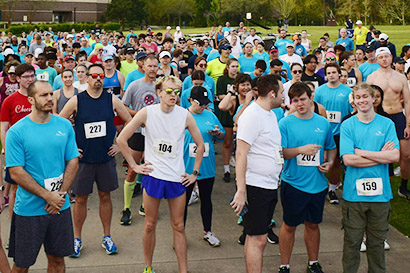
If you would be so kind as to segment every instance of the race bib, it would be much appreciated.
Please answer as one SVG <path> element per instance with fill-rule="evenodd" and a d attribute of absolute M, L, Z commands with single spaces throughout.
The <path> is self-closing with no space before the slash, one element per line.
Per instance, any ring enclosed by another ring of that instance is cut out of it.
<path fill-rule="evenodd" d="M 320 164 L 320 150 L 318 150 L 318 151 L 315 155 L 311 155 L 299 154 L 297 157 L 297 165 L 302 166 L 319 166 Z"/>
<path fill-rule="evenodd" d="M 99 122 L 85 123 L 84 126 L 85 133 L 86 139 L 88 139 L 102 137 L 106 136 L 106 123 L 105 121 L 101 121 Z"/>
<path fill-rule="evenodd" d="M 175 158 L 176 156 L 177 144 L 173 142 L 170 142 L 162 140 L 156 139 L 154 142 L 153 149 L 154 153 L 155 153 L 161 156 L 171 158 Z"/>
<path fill-rule="evenodd" d="M 44 185 L 45 189 L 46 189 L 51 192 L 58 192 L 60 189 L 62 185 L 63 181 L 63 174 L 60 175 L 60 176 L 52 178 L 45 179 L 44 181 Z"/>
<path fill-rule="evenodd" d="M 383 187 L 382 178 L 362 178 L 364 179 L 360 179 L 356 180 L 356 186 L 357 194 L 360 196 L 374 196 L 381 195 L 383 192 Z"/>
<path fill-rule="evenodd" d="M 38 82 L 39 81 L 49 81 L 49 74 L 47 73 L 43 73 L 39 74 L 36 76 Z"/>
<path fill-rule="evenodd" d="M 341 112 L 337 111 L 326 111 L 327 115 L 327 118 L 329 122 L 334 123 L 340 123 L 341 121 Z"/>
<path fill-rule="evenodd" d="M 277 164 L 284 164 L 283 152 L 282 147 L 275 147 L 275 151 L 276 161 Z"/>
<path fill-rule="evenodd" d="M 357 81 L 358 80 L 354 77 L 349 77 L 347 80 L 347 86 L 352 87 L 354 87 L 356 85 Z"/>
<path fill-rule="evenodd" d="M 194 143 L 189 143 L 189 157 L 195 157 L 197 152 L 197 145 Z M 209 155 L 209 143 L 205 142 L 204 145 L 205 143 L 205 150 L 203 154 L 203 157 L 208 157 Z"/>

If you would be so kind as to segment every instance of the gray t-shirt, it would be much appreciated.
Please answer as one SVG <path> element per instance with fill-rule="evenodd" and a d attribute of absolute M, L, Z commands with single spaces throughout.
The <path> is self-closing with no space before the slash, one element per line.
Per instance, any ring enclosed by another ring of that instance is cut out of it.
<path fill-rule="evenodd" d="M 35 51 L 37 48 L 41 48 L 43 51 L 46 46 L 46 44 L 42 42 L 40 43 L 42 44 L 37 44 L 37 42 L 35 42 L 31 44 L 29 48 L 29 53 L 32 53 L 34 56 Z"/>
<path fill-rule="evenodd" d="M 160 100 L 156 93 L 155 88 L 155 83 L 148 83 L 144 81 L 144 78 L 142 78 L 132 82 L 128 87 L 126 91 L 122 100 L 123 104 L 128 105 L 126 106 L 131 106 L 133 110 L 138 111 L 147 106 L 155 104 L 159 104 Z M 137 128 L 136 134 L 141 132 L 141 128 Z"/>

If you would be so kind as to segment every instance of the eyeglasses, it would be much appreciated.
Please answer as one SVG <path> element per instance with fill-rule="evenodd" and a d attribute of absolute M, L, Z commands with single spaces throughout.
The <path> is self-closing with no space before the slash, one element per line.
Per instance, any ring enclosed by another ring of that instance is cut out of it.
<path fill-rule="evenodd" d="M 327 57 L 326 60 L 328 61 L 332 60 L 332 61 L 336 59 L 333 57 Z"/>
<path fill-rule="evenodd" d="M 167 88 L 165 89 L 159 89 L 163 91 L 164 91 L 168 94 L 170 95 L 170 94 L 174 93 L 175 95 L 179 95 L 180 91 L 180 89 L 177 89 Z"/>
<path fill-rule="evenodd" d="M 33 74 L 29 75 L 19 77 L 25 79 L 35 78 L 35 75 Z"/>
<path fill-rule="evenodd" d="M 97 79 L 99 77 L 100 79 L 104 79 L 105 78 L 105 74 L 103 73 L 90 73 L 92 74 L 87 74 L 87 75 L 92 77 L 93 79 Z"/>
<path fill-rule="evenodd" d="M 297 74 L 302 74 L 303 71 L 301 70 L 294 70 L 296 71 L 292 71 L 292 73 Z"/>

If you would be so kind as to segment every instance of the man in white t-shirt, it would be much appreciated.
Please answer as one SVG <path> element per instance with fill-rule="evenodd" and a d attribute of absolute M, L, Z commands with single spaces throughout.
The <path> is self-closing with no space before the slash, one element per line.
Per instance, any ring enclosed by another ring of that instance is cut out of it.
<path fill-rule="evenodd" d="M 262 272 L 262 261 L 263 253 L 267 240 L 268 227 L 271 221 L 277 201 L 277 192 L 279 176 L 284 162 L 281 145 L 281 135 L 278 127 L 277 118 L 272 109 L 279 107 L 282 101 L 283 86 L 280 77 L 276 75 L 264 75 L 258 81 L 258 97 L 255 102 L 246 108 L 238 120 L 236 162 L 237 191 L 231 204 L 237 215 L 243 215 L 244 232 L 246 236 L 244 253 L 246 262 L 247 272 Z M 243 210 L 246 200 L 246 195 L 248 212 L 244 214 Z"/>
<path fill-rule="evenodd" d="M 280 56 L 279 55 L 279 59 L 282 61 L 286 62 L 290 66 L 294 63 L 299 63 L 303 68 L 303 62 L 300 56 L 296 54 L 295 53 L 295 47 L 293 43 L 288 43 L 286 47 L 287 52 L 288 53 Z"/>

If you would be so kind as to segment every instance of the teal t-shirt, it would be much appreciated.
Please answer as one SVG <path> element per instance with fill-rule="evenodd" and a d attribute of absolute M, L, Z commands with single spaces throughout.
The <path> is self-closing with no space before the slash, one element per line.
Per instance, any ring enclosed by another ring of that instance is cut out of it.
<path fill-rule="evenodd" d="M 360 65 L 358 69 L 359 69 L 362 74 L 362 81 L 365 82 L 366 82 L 367 77 L 371 74 L 376 71 L 380 68 L 380 66 L 377 62 L 375 63 L 370 63 L 366 62 L 361 65 Z"/>
<path fill-rule="evenodd" d="M 145 77 L 145 73 L 142 73 L 137 69 L 128 74 L 125 80 L 124 89 L 125 90 L 127 90 L 128 86 L 134 81 L 142 78 Z"/>
<path fill-rule="evenodd" d="M 255 56 L 252 56 L 252 58 L 248 58 L 243 55 L 241 55 L 238 59 L 238 61 L 240 65 L 240 72 L 242 73 L 251 74 L 255 69 L 255 65 L 258 60 Z"/>
<path fill-rule="evenodd" d="M 7 153 L 6 164 L 7 168 L 20 166 L 33 177 L 40 186 L 51 189 L 55 186 L 57 181 L 61 178 L 65 170 L 66 162 L 74 158 L 79 156 L 79 154 L 72 125 L 67 119 L 52 115 L 50 121 L 44 124 L 35 123 L 28 115 L 15 124 L 7 131 L 6 144 Z M 24 216 L 33 216 L 46 215 L 49 213 L 45 209 L 46 201 L 40 197 L 29 192 L 18 185 L 14 210 L 17 215 Z M 68 194 L 62 210 L 69 208 L 70 204 Z"/>
<path fill-rule="evenodd" d="M 204 81 L 203 87 L 207 88 L 208 89 L 213 93 L 211 94 L 215 94 L 215 82 L 212 77 L 209 76 L 205 74 L 205 83 Z M 192 76 L 190 75 L 186 77 L 183 82 L 182 91 L 189 89 L 193 86 L 193 83 L 191 79 Z M 214 97 L 215 96 L 212 96 L 212 101 Z"/>
<path fill-rule="evenodd" d="M 331 150 L 336 148 L 330 124 L 324 117 L 314 113 L 310 119 L 301 119 L 292 114 L 282 119 L 279 123 L 279 127 L 282 138 L 282 148 L 293 148 L 303 146 L 309 144 L 316 144 L 322 146 L 318 154 L 312 156 L 300 155 L 284 161 L 284 168 L 281 176 L 283 180 L 299 190 L 307 193 L 314 194 L 321 192 L 328 187 L 328 181 L 324 173 L 320 172 L 314 161 L 320 165 L 324 163 L 324 154 L 325 150 Z"/>
<path fill-rule="evenodd" d="M 389 141 L 395 142 L 394 148 L 399 149 L 399 141 L 397 137 L 394 123 L 390 119 L 376 114 L 375 118 L 369 123 L 363 123 L 355 116 L 344 121 L 341 127 L 340 142 L 340 156 L 355 153 L 354 148 L 363 150 L 374 151 L 381 151 L 382 147 Z M 347 166 L 343 187 L 343 199 L 352 202 L 387 202 L 393 198 L 389 177 L 388 164 L 380 164 L 370 167 L 361 167 Z M 376 179 L 381 179 L 382 193 L 377 195 L 370 196 L 362 195 L 361 191 L 367 189 L 380 189 L 380 185 L 376 185 Z M 369 181 L 358 179 L 365 179 L 370 177 Z"/>
<path fill-rule="evenodd" d="M 57 76 L 57 73 L 55 69 L 51 67 L 47 67 L 46 69 L 41 69 L 39 68 L 35 69 L 36 79 L 37 80 L 47 81 L 49 82 L 51 86 L 53 86 L 54 80 Z"/>
<path fill-rule="evenodd" d="M 330 88 L 327 84 L 323 84 L 317 88 L 315 92 L 314 101 L 320 103 L 325 107 L 327 114 L 328 120 L 330 121 L 332 130 L 333 130 L 333 135 L 340 135 L 340 126 L 341 122 L 345 116 L 349 114 L 353 110 L 351 106 L 348 101 L 348 97 L 352 90 L 348 86 L 341 84 L 336 88 Z"/>
<path fill-rule="evenodd" d="M 200 174 L 198 180 L 215 177 L 216 173 L 215 158 L 215 153 L 213 141 L 213 136 L 206 131 L 215 129 L 215 125 L 219 125 L 219 129 L 223 134 L 225 131 L 218 119 L 211 111 L 205 110 L 200 114 L 192 114 L 200 131 L 204 141 L 205 145 L 205 151 L 204 155 L 199 172 Z M 184 151 L 184 159 L 186 171 L 188 174 L 192 173 L 195 160 L 195 156 L 196 146 L 191 135 L 188 130 L 185 130 Z M 217 140 L 222 142 L 223 140 Z"/>

